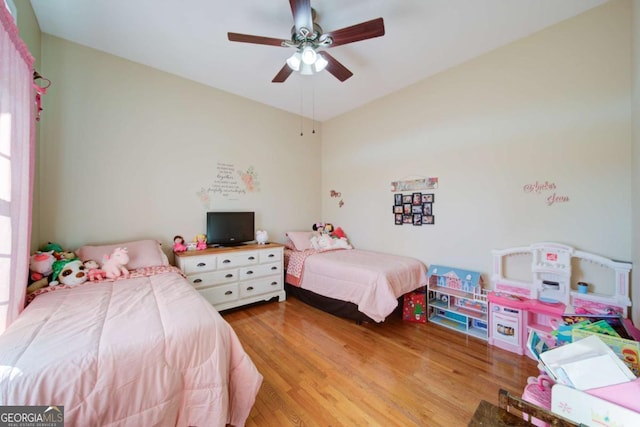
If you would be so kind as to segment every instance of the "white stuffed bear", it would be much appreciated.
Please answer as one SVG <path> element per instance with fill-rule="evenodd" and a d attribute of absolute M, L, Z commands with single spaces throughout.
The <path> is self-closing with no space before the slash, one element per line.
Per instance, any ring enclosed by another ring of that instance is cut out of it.
<path fill-rule="evenodd" d="M 257 230 L 256 233 L 256 239 L 257 243 L 261 245 L 265 244 L 268 240 L 268 234 L 266 230 Z"/>

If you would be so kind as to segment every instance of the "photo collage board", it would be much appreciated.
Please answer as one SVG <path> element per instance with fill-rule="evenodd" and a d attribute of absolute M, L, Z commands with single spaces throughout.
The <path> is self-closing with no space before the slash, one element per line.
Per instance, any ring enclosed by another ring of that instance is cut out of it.
<path fill-rule="evenodd" d="M 393 212 L 396 225 L 404 225 L 404 224 L 417 226 L 428 225 L 434 225 L 435 219 L 433 209 L 434 197 L 434 193 L 425 193 L 416 192 L 407 194 L 398 193 L 394 195 L 394 199 Z"/>

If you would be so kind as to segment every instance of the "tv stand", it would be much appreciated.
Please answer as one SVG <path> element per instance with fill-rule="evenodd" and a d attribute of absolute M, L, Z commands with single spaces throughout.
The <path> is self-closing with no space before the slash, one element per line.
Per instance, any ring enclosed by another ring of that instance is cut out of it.
<path fill-rule="evenodd" d="M 213 247 L 198 251 L 191 251 L 174 253 L 176 265 L 182 270 L 195 289 L 219 311 L 241 306 L 260 301 L 266 301 L 278 296 L 279 303 L 285 301 L 286 295 L 284 290 L 283 245 L 274 243 L 268 246 L 249 243 L 244 243 L 240 245 L 229 247 Z"/>

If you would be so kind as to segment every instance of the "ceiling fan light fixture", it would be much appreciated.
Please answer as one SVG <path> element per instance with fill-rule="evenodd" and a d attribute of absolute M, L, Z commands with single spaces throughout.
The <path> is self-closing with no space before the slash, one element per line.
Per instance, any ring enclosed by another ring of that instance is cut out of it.
<path fill-rule="evenodd" d="M 300 67 L 299 72 L 302 75 L 312 75 L 314 74 L 314 70 L 312 65 L 306 64 L 303 61 Z"/>
<path fill-rule="evenodd" d="M 317 54 L 312 46 L 307 45 L 302 48 L 301 54 L 301 58 L 303 63 L 309 65 L 311 65 L 315 63 L 317 58 Z"/>
<path fill-rule="evenodd" d="M 301 55 L 299 52 L 295 52 L 293 55 L 286 60 L 287 65 L 293 70 L 295 71 L 299 71 L 302 62 L 301 59 Z"/>
<path fill-rule="evenodd" d="M 317 59 L 313 65 L 314 71 L 317 73 L 325 69 L 325 68 L 328 64 L 328 61 L 321 55 L 317 55 Z"/>

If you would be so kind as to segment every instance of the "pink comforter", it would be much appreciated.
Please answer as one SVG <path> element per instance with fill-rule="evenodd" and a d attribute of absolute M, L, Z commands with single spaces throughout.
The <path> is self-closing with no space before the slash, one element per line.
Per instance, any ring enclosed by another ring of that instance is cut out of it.
<path fill-rule="evenodd" d="M 406 293 L 426 285 L 427 281 L 425 264 L 416 259 L 403 256 L 354 249 L 349 250 L 336 250 L 303 254 L 303 266 L 301 270 L 299 286 L 320 295 L 357 304 L 359 310 L 378 323 L 382 321 L 397 308 L 397 299 Z M 290 266 L 293 258 L 288 260 Z M 291 268 L 287 267 L 287 274 Z M 296 269 L 292 264 L 292 270 Z M 288 281 L 292 278 L 288 275 Z"/>
<path fill-rule="evenodd" d="M 208 426 L 243 425 L 250 412 L 261 384 L 262 378 L 231 328 L 211 305 L 198 294 L 181 275 L 174 271 L 145 277 L 97 283 L 69 289 L 63 289 L 38 296 L 0 338 L 0 405 L 64 405 L 65 426 Z"/>

